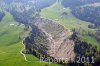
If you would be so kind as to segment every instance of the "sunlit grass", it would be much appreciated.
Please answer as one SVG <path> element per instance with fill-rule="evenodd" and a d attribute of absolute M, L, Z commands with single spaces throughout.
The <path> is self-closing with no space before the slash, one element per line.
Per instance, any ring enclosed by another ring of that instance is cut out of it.
<path fill-rule="evenodd" d="M 95 29 L 92 29 L 88 28 L 88 25 L 92 24 L 91 23 L 84 21 L 81 20 L 72 15 L 71 10 L 69 7 L 65 8 L 59 3 L 57 1 L 55 4 L 49 7 L 42 9 L 41 14 L 40 12 L 41 16 L 41 17 L 56 21 L 60 24 L 64 26 L 66 28 L 72 30 L 73 28 L 80 29 L 80 28 L 88 32 L 89 31 L 94 33 L 95 31 Z M 87 35 L 85 36 L 81 36 L 81 39 L 87 42 L 92 44 L 93 46 L 97 46 L 98 49 L 100 49 L 100 43 L 96 41 L 97 40 L 91 37 L 87 37 Z M 64 11 L 65 12 L 67 13 L 66 17 L 63 17 L 62 19 L 61 15 Z"/>
<path fill-rule="evenodd" d="M 28 54 L 28 56 L 26 53 L 26 56 L 27 60 L 32 61 L 34 60 L 34 61 L 34 62 L 30 62 L 26 61 L 23 55 L 22 53 L 21 55 L 21 51 L 25 48 L 24 47 L 22 43 L 22 40 L 24 39 L 19 39 L 19 35 L 22 33 L 25 33 L 21 35 L 25 36 L 30 32 L 23 32 L 24 30 L 24 26 L 23 25 L 19 25 L 18 27 L 18 23 L 15 21 L 14 20 L 11 14 L 7 12 L 5 16 L 1 22 L 0 23 L 0 66 L 45 66 L 47 64 L 50 66 L 58 66 L 60 65 L 56 64 L 51 63 L 53 64 L 43 63 L 45 62 L 40 63 L 39 59 L 32 55 Z M 14 24 L 15 25 L 10 25 L 10 24 Z M 37 60 L 39 61 L 35 61 L 35 60 Z"/>

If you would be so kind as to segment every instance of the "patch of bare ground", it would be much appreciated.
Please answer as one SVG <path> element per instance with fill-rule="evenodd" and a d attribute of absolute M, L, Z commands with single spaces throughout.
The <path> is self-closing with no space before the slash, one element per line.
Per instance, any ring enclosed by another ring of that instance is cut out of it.
<path fill-rule="evenodd" d="M 35 25 L 44 32 L 47 37 L 47 40 L 50 42 L 46 45 L 50 46 L 48 48 L 47 54 L 57 59 L 66 58 L 64 59 L 70 60 L 70 58 L 73 59 L 75 58 L 74 47 L 74 41 L 69 39 L 69 38 L 72 34 L 73 33 L 69 30 L 64 28 L 64 27 L 57 23 L 50 20 L 45 19 L 41 18 L 42 19 L 39 19 L 35 21 Z"/>

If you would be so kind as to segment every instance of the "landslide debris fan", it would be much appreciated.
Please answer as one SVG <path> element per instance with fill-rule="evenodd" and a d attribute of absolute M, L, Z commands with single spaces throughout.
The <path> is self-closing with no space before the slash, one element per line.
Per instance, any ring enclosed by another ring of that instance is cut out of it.
<path fill-rule="evenodd" d="M 65 59 L 67 58 L 69 62 L 70 58 L 74 60 L 75 56 L 74 49 L 74 41 L 69 39 L 69 38 L 72 34 L 72 32 L 64 28 L 64 27 L 57 23 L 53 21 L 46 19 L 42 18 L 38 18 L 34 20 L 31 25 L 32 29 L 32 30 L 29 35 L 24 41 L 26 52 L 24 53 L 31 53 L 37 55 L 45 55 L 47 57 L 52 57 L 58 59 L 65 58 Z"/>
<path fill-rule="evenodd" d="M 40 53 L 44 55 L 49 56 L 56 58 L 65 58 L 74 57 L 75 55 L 73 50 L 74 42 L 68 39 L 68 38 L 71 34 L 72 33 L 68 30 L 67 30 L 62 26 L 58 24 L 57 23 L 47 19 L 39 18 L 41 17 L 37 18 L 35 17 L 37 16 L 33 16 L 37 14 L 34 12 L 40 12 L 42 8 L 48 7 L 49 6 L 56 2 L 56 0 L 52 0 L 52 2 L 49 2 L 48 0 L 44 2 L 44 0 L 36 0 L 39 2 L 36 2 L 32 0 L 27 1 L 25 0 L 20 0 L 22 1 L 16 0 L 18 1 L 14 0 L 3 0 L 1 1 L 0 2 L 0 7 L 4 10 L 8 12 L 13 16 L 14 20 L 20 23 L 22 23 L 26 26 L 31 26 L 32 30 L 27 38 L 24 40 L 25 48 L 26 49 L 24 53 L 36 53 L 40 54 Z M 41 4 L 42 2 L 46 4 Z M 22 7 L 24 8 L 21 8 Z M 38 8 L 39 7 L 41 8 Z"/>

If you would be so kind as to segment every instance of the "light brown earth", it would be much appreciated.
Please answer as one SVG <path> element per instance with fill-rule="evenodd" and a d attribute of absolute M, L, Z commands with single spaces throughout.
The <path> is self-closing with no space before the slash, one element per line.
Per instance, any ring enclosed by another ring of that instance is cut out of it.
<path fill-rule="evenodd" d="M 73 59 L 75 58 L 74 47 L 74 41 L 69 39 L 69 37 L 73 34 L 70 30 L 66 29 L 62 26 L 55 22 L 52 22 L 52 21 L 41 18 L 42 19 L 37 19 L 34 23 L 39 29 L 43 31 L 48 38 L 46 39 L 49 40 L 48 47 L 49 45 L 48 49 L 49 49 L 46 53 L 51 56 L 57 59 L 64 59 L 62 58 L 70 60 L 70 58 Z"/>

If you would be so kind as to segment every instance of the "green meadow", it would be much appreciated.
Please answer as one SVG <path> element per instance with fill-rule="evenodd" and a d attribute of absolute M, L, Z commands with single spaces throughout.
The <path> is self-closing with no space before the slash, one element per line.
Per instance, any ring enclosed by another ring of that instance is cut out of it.
<path fill-rule="evenodd" d="M 62 25 L 67 29 L 71 29 L 72 31 L 73 28 L 80 29 L 80 28 L 86 31 L 87 33 L 89 31 L 94 33 L 95 31 L 95 29 L 90 29 L 89 30 L 88 25 L 92 24 L 91 23 L 84 21 L 81 20 L 72 15 L 71 10 L 69 7 L 65 8 L 63 7 L 61 3 L 57 2 L 56 3 L 49 7 L 42 9 L 42 10 L 40 14 L 41 14 L 41 17 L 56 21 L 57 22 Z M 93 45 L 93 46 L 97 46 L 97 49 L 100 50 L 100 43 L 95 40 L 95 39 L 91 37 L 86 35 L 87 36 L 79 36 L 81 39 L 82 40 L 87 42 Z M 67 15 L 63 17 L 62 18 L 62 13 L 65 13 L 63 12 L 67 13 Z"/>
<path fill-rule="evenodd" d="M 24 32 L 24 30 L 25 26 L 23 25 L 19 25 L 18 22 L 14 21 L 14 20 L 11 14 L 10 14 L 6 12 L 6 14 L 3 19 L 0 23 L 0 66 L 45 66 L 47 64 L 49 66 L 60 66 L 57 64 L 52 64 L 54 63 L 48 64 L 50 63 L 42 62 L 40 64 L 40 60 L 34 56 L 29 54 L 23 55 L 25 54 L 20 53 L 22 52 L 23 49 L 24 51 L 24 45 L 22 44 L 22 40 L 24 39 L 19 39 L 19 36 L 22 35 L 24 36 L 22 38 L 27 36 L 29 32 L 29 31 Z M 25 59 L 26 57 L 26 61 Z"/>
<path fill-rule="evenodd" d="M 40 12 L 41 16 L 41 17 L 50 19 L 56 21 L 65 27 L 69 29 L 78 28 L 83 27 L 84 29 L 87 28 L 88 30 L 88 26 L 90 23 L 80 20 L 76 18 L 72 15 L 71 10 L 68 6 L 68 8 L 64 8 L 60 3 L 56 2 L 56 3 L 49 7 L 42 9 L 41 14 Z M 64 17 L 62 17 L 62 13 L 64 13 L 64 12 L 68 14 Z"/>
<path fill-rule="evenodd" d="M 24 54 L 20 53 L 22 52 L 23 49 L 24 51 L 24 44 L 23 46 L 22 42 L 24 38 L 25 37 L 27 36 L 30 30 L 28 31 L 24 31 L 25 26 L 21 24 L 20 26 L 19 23 L 15 21 L 10 13 L 6 12 L 6 14 L 3 19 L 0 23 L 0 66 L 45 66 L 47 64 L 49 66 L 62 66 L 57 64 L 51 63 L 51 64 L 44 62 L 40 62 L 40 60 L 34 56 L 30 54 Z M 68 8 L 64 8 L 60 3 L 56 2 L 56 3 L 49 7 L 42 9 L 41 14 L 40 12 L 41 16 L 41 17 L 56 21 L 57 22 L 62 25 L 67 29 L 71 29 L 75 28 L 79 29 L 80 28 L 85 29 L 87 32 L 88 30 L 94 32 L 94 30 L 88 28 L 88 25 L 91 24 L 91 23 L 80 20 L 75 17 L 71 14 L 71 10 L 68 6 Z M 80 36 L 83 41 L 88 41 L 86 42 L 90 43 L 94 46 L 95 46 L 95 44 L 100 51 L 100 43 L 95 40 L 95 39 L 88 36 Z M 65 12 L 68 14 L 66 16 L 62 17 L 62 13 Z M 19 38 L 21 35 L 22 39 Z"/>

